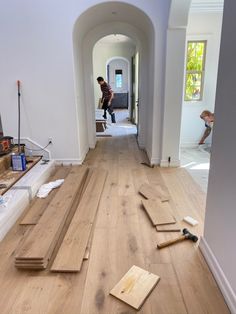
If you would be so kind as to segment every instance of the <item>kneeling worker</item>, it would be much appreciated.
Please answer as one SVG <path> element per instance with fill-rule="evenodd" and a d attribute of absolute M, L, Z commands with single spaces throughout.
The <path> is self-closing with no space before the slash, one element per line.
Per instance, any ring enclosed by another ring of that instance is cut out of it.
<path fill-rule="evenodd" d="M 210 135 L 213 126 L 214 120 L 214 114 L 207 110 L 205 110 L 201 113 L 200 117 L 203 121 L 204 119 L 206 129 L 200 141 L 199 140 L 199 145 L 204 144 L 205 139 Z"/>

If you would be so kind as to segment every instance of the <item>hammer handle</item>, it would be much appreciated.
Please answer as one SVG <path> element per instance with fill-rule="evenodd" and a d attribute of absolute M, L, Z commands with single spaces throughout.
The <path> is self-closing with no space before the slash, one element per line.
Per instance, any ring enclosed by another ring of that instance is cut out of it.
<path fill-rule="evenodd" d="M 176 243 L 179 242 L 180 242 L 186 239 L 186 235 L 183 235 L 179 237 L 168 241 L 163 242 L 159 244 L 157 244 L 157 248 L 160 249 Z"/>

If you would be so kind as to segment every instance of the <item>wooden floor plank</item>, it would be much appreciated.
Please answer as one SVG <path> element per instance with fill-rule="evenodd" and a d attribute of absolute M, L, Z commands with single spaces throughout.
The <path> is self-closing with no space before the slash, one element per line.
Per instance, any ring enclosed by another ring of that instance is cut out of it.
<path fill-rule="evenodd" d="M 44 199 L 35 197 L 29 205 L 28 207 L 25 211 L 26 213 L 24 217 L 20 223 L 22 225 L 33 225 L 37 224 L 38 221 L 49 204 L 53 198 L 60 189 L 60 188 L 56 189 L 53 189 L 48 196 Z M 48 179 L 48 182 L 54 181 L 60 179 L 65 179 L 68 174 L 70 170 L 70 167 L 63 167 L 63 166 L 58 168 L 54 174 Z"/>
<path fill-rule="evenodd" d="M 106 178 L 108 172 L 98 169 L 100 170 L 94 170 L 91 176 L 78 207 L 69 227 L 61 246 L 53 263 L 51 270 L 55 272 L 76 272 L 80 271 L 81 267 L 88 241 L 99 203 L 100 198 Z"/>
<path fill-rule="evenodd" d="M 145 183 L 144 183 L 140 186 L 139 191 L 139 193 L 145 197 L 147 199 L 160 199 L 162 202 L 169 201 L 169 197 L 165 192 L 161 185 L 159 184 L 154 187 L 149 184 Z"/>
<path fill-rule="evenodd" d="M 133 265 L 125 275 L 121 279 L 110 292 L 110 294 L 122 301 L 126 303 L 136 309 L 139 310 L 149 295 L 155 287 L 160 279 L 160 277 L 141 268 Z"/>
<path fill-rule="evenodd" d="M 159 200 L 147 199 L 149 200 L 142 200 L 142 202 L 143 206 L 151 221 L 154 226 L 161 225 L 171 224 L 175 224 L 177 220 L 173 217 L 169 204 L 165 202 L 164 203 Z"/>

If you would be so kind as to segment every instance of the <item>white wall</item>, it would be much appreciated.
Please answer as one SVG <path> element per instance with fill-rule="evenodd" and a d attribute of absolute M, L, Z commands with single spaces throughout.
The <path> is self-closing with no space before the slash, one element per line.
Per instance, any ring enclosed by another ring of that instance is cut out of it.
<path fill-rule="evenodd" d="M 122 33 L 133 33 L 137 44 L 138 40 L 144 46 L 140 54 L 141 89 L 140 94 L 140 142 L 149 152 L 151 156 L 160 154 L 159 148 L 161 136 L 159 128 L 162 116 L 154 114 L 154 110 L 160 112 L 163 105 L 163 59 L 165 48 L 165 33 L 169 10 L 170 0 L 152 0 L 148 1 L 136 0 L 117 2 L 110 1 L 106 2 L 95 0 L 68 1 L 56 0 L 34 2 L 26 0 L 2 1 L 0 13 L 0 41 L 4 44 L 0 52 L 0 111 L 5 134 L 17 136 L 17 116 L 16 112 L 17 100 L 16 80 L 22 80 L 22 137 L 29 138 L 43 146 L 47 144 L 49 136 L 53 138 L 53 145 L 50 149 L 53 157 L 60 160 L 81 162 L 90 146 L 88 142 L 90 129 L 87 107 L 94 103 L 94 95 L 88 96 L 94 83 L 94 79 L 92 75 L 92 63 L 88 62 L 87 55 L 91 51 L 84 51 L 83 44 L 89 33 L 106 24 L 112 27 L 102 31 L 104 36 L 116 32 L 119 22 L 123 22 Z M 74 26 L 80 16 L 79 27 L 73 34 Z M 88 8 L 91 8 L 89 17 L 83 14 Z M 119 11 L 117 15 L 112 15 L 111 11 Z M 156 140 L 154 148 L 153 143 L 154 136 Z M 76 75 L 83 72 L 81 76 Z"/>
<path fill-rule="evenodd" d="M 126 59 L 130 62 L 131 62 L 131 58 L 135 53 L 135 49 L 136 49 L 134 44 L 126 43 L 113 44 L 103 43 L 103 44 L 99 42 L 94 46 L 93 55 L 93 62 L 94 76 L 95 98 L 95 106 L 97 106 L 98 102 L 98 100 L 101 96 L 101 92 L 100 87 L 97 83 L 96 78 L 99 76 L 105 77 L 103 78 L 106 79 L 106 67 L 107 61 L 114 57 L 121 57 Z"/>
<path fill-rule="evenodd" d="M 215 109 L 215 114 L 216 120 L 214 128 L 211 159 L 211 167 L 209 173 L 209 180 L 206 209 L 204 237 L 201 243 L 201 247 L 208 261 L 211 261 L 211 266 L 212 270 L 215 275 L 232 313 L 236 313 L 236 273 L 235 269 L 236 259 L 235 241 L 236 237 L 236 230 L 235 226 L 236 218 L 236 211 L 235 207 L 236 201 L 236 166 L 235 168 L 236 152 L 235 138 L 236 130 L 236 108 L 235 104 L 236 94 L 235 81 L 236 65 L 235 61 L 236 51 L 236 40 L 233 32 L 236 28 L 236 18 L 235 20 L 236 5 L 236 1 L 225 1 L 223 26 L 222 29 L 222 39 L 221 43 Z"/>
<path fill-rule="evenodd" d="M 187 40 L 207 40 L 206 63 L 205 68 L 204 92 L 202 101 L 193 101 L 183 102 L 181 133 L 181 146 L 193 146 L 197 145 L 205 129 L 203 121 L 199 118 L 200 114 L 203 110 L 209 110 L 214 112 L 215 101 L 216 83 L 218 66 L 219 50 L 221 32 L 222 18 L 222 13 L 208 13 L 193 13 L 189 15 L 189 20 L 187 30 Z M 211 142 L 211 135 L 206 141 L 206 143 Z"/>

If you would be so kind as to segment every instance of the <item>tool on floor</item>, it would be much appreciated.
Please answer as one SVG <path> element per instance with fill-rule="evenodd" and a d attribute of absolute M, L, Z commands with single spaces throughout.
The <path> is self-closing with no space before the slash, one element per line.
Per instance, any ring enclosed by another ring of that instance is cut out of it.
<path fill-rule="evenodd" d="M 192 234 L 188 229 L 184 228 L 182 232 L 183 232 L 183 236 L 182 234 L 181 236 L 171 240 L 163 242 L 159 244 L 157 244 L 157 248 L 160 249 L 176 243 L 179 242 L 183 241 L 184 240 L 190 240 L 194 242 L 196 242 L 198 241 L 198 237 Z"/>
<path fill-rule="evenodd" d="M 11 157 L 12 157 L 12 167 L 13 171 L 22 171 L 26 170 L 26 160 L 25 155 L 22 151 L 21 153 L 20 136 L 20 126 L 21 122 L 20 117 L 20 101 L 21 93 L 20 86 L 20 82 L 18 79 L 17 83 L 18 95 L 18 153 L 13 153 Z"/>

